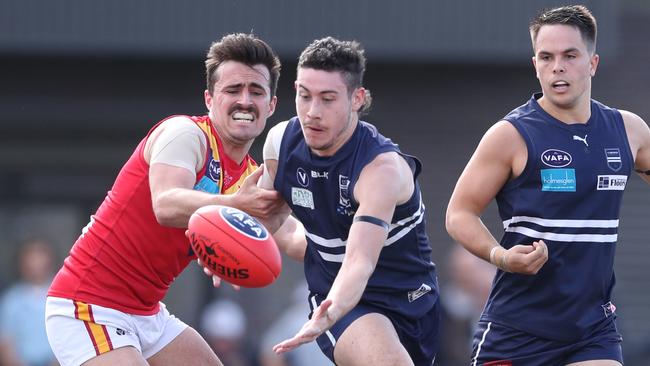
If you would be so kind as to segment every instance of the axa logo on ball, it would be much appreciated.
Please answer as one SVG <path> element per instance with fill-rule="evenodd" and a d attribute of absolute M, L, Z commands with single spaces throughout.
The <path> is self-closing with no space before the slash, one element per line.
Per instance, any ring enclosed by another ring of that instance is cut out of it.
<path fill-rule="evenodd" d="M 239 265 L 239 261 L 231 255 L 224 255 L 229 253 L 225 252 L 223 248 L 218 245 L 218 243 L 210 243 L 207 238 L 192 233 L 189 238 L 191 246 L 198 258 L 200 258 L 204 265 L 210 269 L 215 274 L 235 279 L 244 279 L 249 278 L 249 270 L 246 268 L 231 268 L 215 260 L 220 258 L 225 262 L 229 261 L 224 257 L 227 257 L 237 265 Z M 219 253 L 214 249 L 216 246 L 219 250 Z"/>
<path fill-rule="evenodd" d="M 237 209 L 227 207 L 223 207 L 219 212 L 224 220 L 233 228 L 245 235 L 253 239 L 260 240 L 266 240 L 268 236 L 267 230 L 256 220 L 247 214 Z"/>

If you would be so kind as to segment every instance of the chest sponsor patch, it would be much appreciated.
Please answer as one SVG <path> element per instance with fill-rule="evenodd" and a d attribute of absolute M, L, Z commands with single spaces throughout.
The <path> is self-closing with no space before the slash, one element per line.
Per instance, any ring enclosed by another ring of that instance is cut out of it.
<path fill-rule="evenodd" d="M 221 172 L 221 166 L 220 161 L 216 160 L 215 160 L 211 157 L 210 156 L 210 161 L 208 165 L 208 167 L 206 171 L 206 176 L 207 176 L 214 181 L 217 182 L 220 180 Z"/>
<path fill-rule="evenodd" d="M 296 172 L 296 176 L 298 181 L 300 185 L 304 187 L 308 187 L 309 183 L 309 178 L 306 171 L 301 167 L 299 167 Z"/>
<path fill-rule="evenodd" d="M 561 192 L 575 192 L 577 184 L 576 185 L 575 169 L 541 169 L 541 173 L 542 191 Z"/>
<path fill-rule="evenodd" d="M 625 189 L 627 180 L 627 176 L 623 175 L 599 175 L 597 182 L 597 190 L 616 190 L 621 191 Z"/>
<path fill-rule="evenodd" d="M 302 188 L 292 187 L 291 191 L 292 201 L 293 204 L 299 206 L 307 208 L 314 209 L 314 203 L 313 196 L 312 192 L 307 189 Z"/>
<path fill-rule="evenodd" d="M 560 168 L 569 165 L 572 161 L 572 156 L 568 153 L 562 150 L 556 149 L 549 149 L 542 152 L 541 159 L 542 163 L 550 167 L 556 168 Z"/>
<path fill-rule="evenodd" d="M 207 175 L 204 175 L 194 187 L 194 191 L 195 190 L 201 191 L 213 194 L 218 194 L 220 193 L 220 189 L 218 183 L 209 178 Z"/>
<path fill-rule="evenodd" d="M 617 148 L 605 148 L 604 150 L 608 167 L 615 172 L 617 172 L 621 169 L 622 165 L 622 160 L 620 150 Z"/>

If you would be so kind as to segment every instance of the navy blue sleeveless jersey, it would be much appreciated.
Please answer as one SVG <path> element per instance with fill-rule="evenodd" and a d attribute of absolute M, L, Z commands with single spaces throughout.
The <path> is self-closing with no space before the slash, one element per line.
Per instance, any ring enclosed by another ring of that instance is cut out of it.
<path fill-rule="evenodd" d="M 527 103 L 509 113 L 504 119 L 513 124 L 526 142 L 528 154 L 528 161 L 521 175 L 504 186 L 496 198 L 505 231 L 500 244 L 506 248 L 543 239 L 548 246 L 549 259 L 536 275 L 515 274 L 498 271 L 481 320 L 493 321 L 546 338 L 565 341 L 577 341 L 591 331 L 614 320 L 614 307 L 610 301 L 615 281 L 613 266 L 622 196 L 633 165 L 633 159 L 620 112 L 591 100 L 591 116 L 586 124 L 565 124 L 545 112 L 536 101 L 542 94 L 535 94 Z"/>
<path fill-rule="evenodd" d="M 379 154 L 392 151 L 400 153 L 397 145 L 380 134 L 373 125 L 360 121 L 350 139 L 332 157 L 320 157 L 312 153 L 305 142 L 298 118 L 294 117 L 288 123 L 281 141 L 277 171 L 274 186 L 284 197 L 296 217 L 305 227 L 308 244 L 304 262 L 305 275 L 311 292 L 326 296 L 341 266 L 345 254 L 347 237 L 358 205 L 353 196 L 355 185 L 363 168 Z M 396 207 L 387 240 L 380 254 L 377 265 L 360 300 L 415 319 L 431 309 L 438 297 L 435 267 L 430 258 L 431 249 L 425 229 L 424 209 L 419 186 L 416 181 L 414 192 L 407 202 Z M 420 170 L 420 162 L 413 157 L 402 155 L 411 164 L 415 180 Z"/>

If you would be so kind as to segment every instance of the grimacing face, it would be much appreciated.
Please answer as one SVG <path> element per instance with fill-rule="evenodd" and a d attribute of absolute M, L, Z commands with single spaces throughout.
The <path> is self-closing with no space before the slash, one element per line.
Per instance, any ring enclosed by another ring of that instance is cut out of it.
<path fill-rule="evenodd" d="M 545 25 L 540 28 L 535 41 L 535 54 L 533 58 L 533 62 L 543 93 L 540 103 L 549 103 L 553 108 L 566 109 L 572 108 L 582 103 L 588 102 L 591 96 L 591 79 L 595 74 L 599 60 L 598 55 L 590 51 L 579 30 L 574 26 L 559 24 Z"/>
<path fill-rule="evenodd" d="M 226 61 L 216 69 L 218 76 L 211 96 L 207 89 L 204 93 L 205 101 L 209 116 L 223 142 L 236 146 L 242 146 L 252 143 L 253 139 L 260 135 L 264 129 L 267 118 L 273 114 L 277 100 L 276 96 L 271 97 L 270 84 L 270 73 L 266 66 L 260 64 L 252 67 L 236 61 Z"/>
<path fill-rule="evenodd" d="M 363 105 L 365 94 L 365 88 L 357 88 L 350 94 L 340 71 L 326 71 L 307 68 L 299 68 L 295 82 L 296 96 L 295 105 L 305 139 L 307 144 L 316 155 L 323 156 L 331 156 L 350 138 L 358 122 L 358 112 Z"/>

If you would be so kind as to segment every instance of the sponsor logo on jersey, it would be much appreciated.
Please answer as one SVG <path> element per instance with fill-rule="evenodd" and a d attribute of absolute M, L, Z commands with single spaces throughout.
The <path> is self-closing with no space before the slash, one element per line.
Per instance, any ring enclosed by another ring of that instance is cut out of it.
<path fill-rule="evenodd" d="M 614 304 L 611 301 L 607 303 L 600 306 L 604 309 L 603 310 L 606 318 L 614 314 L 616 310 L 616 308 Z"/>
<path fill-rule="evenodd" d="M 584 143 L 586 147 L 589 147 L 587 140 L 587 135 L 588 137 L 587 133 L 584 137 L 584 138 L 577 135 L 573 135 L 573 140 L 578 141 L 580 141 Z"/>
<path fill-rule="evenodd" d="M 314 209 L 314 203 L 313 196 L 312 192 L 304 188 L 292 187 L 291 190 L 292 203 L 295 205 L 307 208 Z"/>
<path fill-rule="evenodd" d="M 348 177 L 340 174 L 338 179 L 339 185 L 339 201 L 336 210 L 338 214 L 343 215 L 351 216 L 355 214 L 355 211 L 351 210 L 352 205 L 351 203 L 349 189 L 350 181 Z"/>
<path fill-rule="evenodd" d="M 319 172 L 311 170 L 311 177 L 314 178 L 323 178 L 328 179 L 328 173 L 327 171 L 323 172 Z"/>
<path fill-rule="evenodd" d="M 605 148 L 604 150 L 608 167 L 615 172 L 619 171 L 620 170 L 622 166 L 622 162 L 620 150 L 617 148 Z"/>
<path fill-rule="evenodd" d="M 625 189 L 628 176 L 622 175 L 598 175 L 597 186 L 597 190 L 617 190 L 621 191 Z"/>
<path fill-rule="evenodd" d="M 572 156 L 568 153 L 564 151 L 556 149 L 549 149 L 544 151 L 541 155 L 541 159 L 542 163 L 549 167 L 558 168 L 564 167 L 569 165 L 572 161 Z"/>
<path fill-rule="evenodd" d="M 194 190 L 196 190 L 213 194 L 217 194 L 220 193 L 220 189 L 218 183 L 209 178 L 208 176 L 204 175 L 194 187 Z"/>
<path fill-rule="evenodd" d="M 207 168 L 206 175 L 211 179 L 217 183 L 220 179 L 221 171 L 220 162 L 210 157 L 210 161 Z"/>
<path fill-rule="evenodd" d="M 297 170 L 296 176 L 299 184 L 304 187 L 307 187 L 309 184 L 309 176 L 308 176 L 306 171 L 301 167 L 300 166 Z"/>
<path fill-rule="evenodd" d="M 541 169 L 541 175 L 542 191 L 561 192 L 576 192 L 576 184 L 575 169 Z"/>
<path fill-rule="evenodd" d="M 206 169 L 205 173 L 198 182 L 194 185 L 194 190 L 202 191 L 207 193 L 216 194 L 220 193 L 219 183 L 221 175 L 221 169 L 220 162 L 210 157 Z"/>
<path fill-rule="evenodd" d="M 408 292 L 408 300 L 409 302 L 413 302 L 427 293 L 431 291 L 432 288 L 430 286 L 423 283 L 418 289 L 410 292 Z"/>
<path fill-rule="evenodd" d="M 348 177 L 343 175 L 339 175 L 339 205 L 344 207 L 347 208 L 351 207 L 349 191 L 349 187 L 350 181 Z"/>
<path fill-rule="evenodd" d="M 251 238 L 259 240 L 264 240 L 268 238 L 268 233 L 264 226 L 255 219 L 242 211 L 231 207 L 227 207 L 223 206 L 219 212 L 223 219 L 233 228 Z"/>

